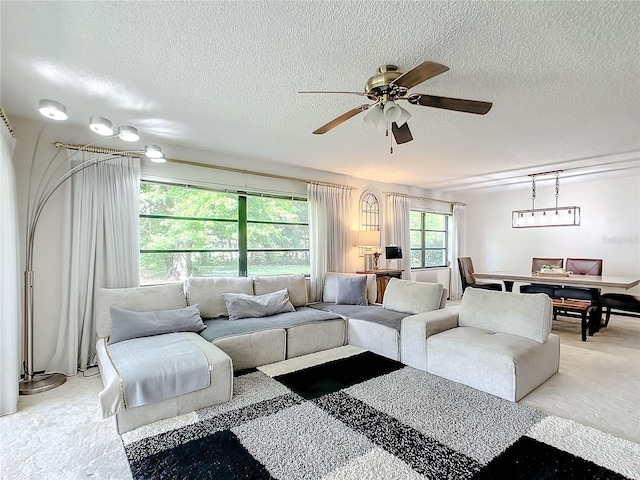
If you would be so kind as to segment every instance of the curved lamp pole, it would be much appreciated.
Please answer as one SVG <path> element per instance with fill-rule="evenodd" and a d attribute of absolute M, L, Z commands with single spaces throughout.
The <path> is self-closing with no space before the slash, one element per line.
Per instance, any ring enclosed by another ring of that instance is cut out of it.
<path fill-rule="evenodd" d="M 24 286 L 25 290 L 24 303 L 25 343 L 24 379 L 19 382 L 19 394 L 24 395 L 40 393 L 57 387 L 66 382 L 66 376 L 59 373 L 39 376 L 34 375 L 33 346 L 34 337 L 33 292 L 33 281 L 34 277 L 33 266 L 33 252 L 36 228 L 43 209 L 47 202 L 56 190 L 68 180 L 78 173 L 88 168 L 119 157 L 132 157 L 137 154 L 144 154 L 144 151 L 119 151 L 115 150 L 78 164 L 67 171 L 45 189 L 39 197 L 35 207 L 34 214 L 28 223 L 26 241 L 26 256 Z"/>

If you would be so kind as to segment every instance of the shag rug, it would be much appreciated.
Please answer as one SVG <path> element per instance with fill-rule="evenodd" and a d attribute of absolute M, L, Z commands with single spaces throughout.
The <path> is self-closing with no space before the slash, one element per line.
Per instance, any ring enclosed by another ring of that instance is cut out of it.
<path fill-rule="evenodd" d="M 570 421 L 548 415 L 524 405 L 511 402 L 352 347 L 344 347 L 263 367 L 236 376 L 232 401 L 136 429 L 123 435 L 123 441 L 134 479 L 349 479 L 607 479 L 640 478 L 639 445 Z"/>

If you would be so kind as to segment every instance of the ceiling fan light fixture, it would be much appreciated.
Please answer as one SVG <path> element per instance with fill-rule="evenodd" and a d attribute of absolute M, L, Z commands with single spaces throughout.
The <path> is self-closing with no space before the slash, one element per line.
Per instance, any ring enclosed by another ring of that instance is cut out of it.
<path fill-rule="evenodd" d="M 364 117 L 365 123 L 371 127 L 377 128 L 380 122 L 385 122 L 383 113 L 382 109 L 380 105 L 376 105 L 371 107 Z"/>
<path fill-rule="evenodd" d="M 411 117 L 412 115 L 405 109 L 399 106 L 398 107 L 401 113 L 400 114 L 399 118 L 395 122 L 398 127 L 400 127 L 406 123 Z"/>
<path fill-rule="evenodd" d="M 140 138 L 135 127 L 131 126 L 119 126 L 118 129 L 118 134 L 119 138 L 125 141 L 130 142 L 134 142 L 139 140 Z"/>
<path fill-rule="evenodd" d="M 44 116 L 50 119 L 61 121 L 65 120 L 69 117 L 66 112 L 66 107 L 62 104 L 53 100 L 45 99 L 39 100 L 39 112 Z"/>
<path fill-rule="evenodd" d="M 96 116 L 90 117 L 90 129 L 94 132 L 100 135 L 106 136 L 113 135 L 113 129 L 112 124 L 107 118 Z"/>
<path fill-rule="evenodd" d="M 384 115 L 386 121 L 390 123 L 396 122 L 402 115 L 402 108 L 393 101 L 389 101 L 385 103 L 383 111 Z"/>

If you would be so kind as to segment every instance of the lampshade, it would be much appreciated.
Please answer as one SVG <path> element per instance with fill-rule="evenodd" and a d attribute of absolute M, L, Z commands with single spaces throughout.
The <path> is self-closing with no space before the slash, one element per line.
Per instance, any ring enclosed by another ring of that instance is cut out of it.
<path fill-rule="evenodd" d="M 113 131 L 112 124 L 109 120 L 103 117 L 95 116 L 90 118 L 90 129 L 96 133 L 100 135 L 106 136 L 113 135 Z"/>
<path fill-rule="evenodd" d="M 66 120 L 68 117 L 66 111 L 66 107 L 62 104 L 53 100 L 45 99 L 39 100 L 39 112 L 44 116 L 50 119 L 57 120 Z"/>
<path fill-rule="evenodd" d="M 360 230 L 358 233 L 358 247 L 378 247 L 380 244 L 380 230 Z"/>
<path fill-rule="evenodd" d="M 140 139 L 136 128 L 132 126 L 119 126 L 118 129 L 118 134 L 119 138 L 125 141 L 130 142 L 134 142 Z"/>

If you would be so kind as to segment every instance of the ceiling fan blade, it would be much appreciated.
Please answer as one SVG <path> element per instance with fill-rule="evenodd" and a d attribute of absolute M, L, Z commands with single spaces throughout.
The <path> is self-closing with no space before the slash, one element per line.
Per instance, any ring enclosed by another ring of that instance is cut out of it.
<path fill-rule="evenodd" d="M 361 96 L 367 96 L 367 94 L 363 92 L 343 91 L 300 91 L 297 93 L 304 94 L 319 94 L 323 93 L 338 94 L 351 94 Z"/>
<path fill-rule="evenodd" d="M 448 97 L 443 97 L 421 94 L 413 94 L 406 98 L 410 103 L 424 106 L 470 113 L 484 115 L 492 108 L 492 103 L 488 102 L 452 98 Z"/>
<path fill-rule="evenodd" d="M 313 134 L 323 134 L 327 132 L 351 118 L 356 115 L 369 108 L 369 104 L 364 104 L 353 109 L 345 113 L 324 125 L 313 132 Z"/>
<path fill-rule="evenodd" d="M 392 130 L 396 143 L 399 144 L 407 143 L 413 140 L 413 138 L 407 123 L 405 123 L 399 128 L 394 121 L 392 125 Z"/>
<path fill-rule="evenodd" d="M 409 89 L 429 79 L 449 70 L 449 67 L 430 61 L 426 61 L 421 64 L 406 72 L 390 83 Z"/>

